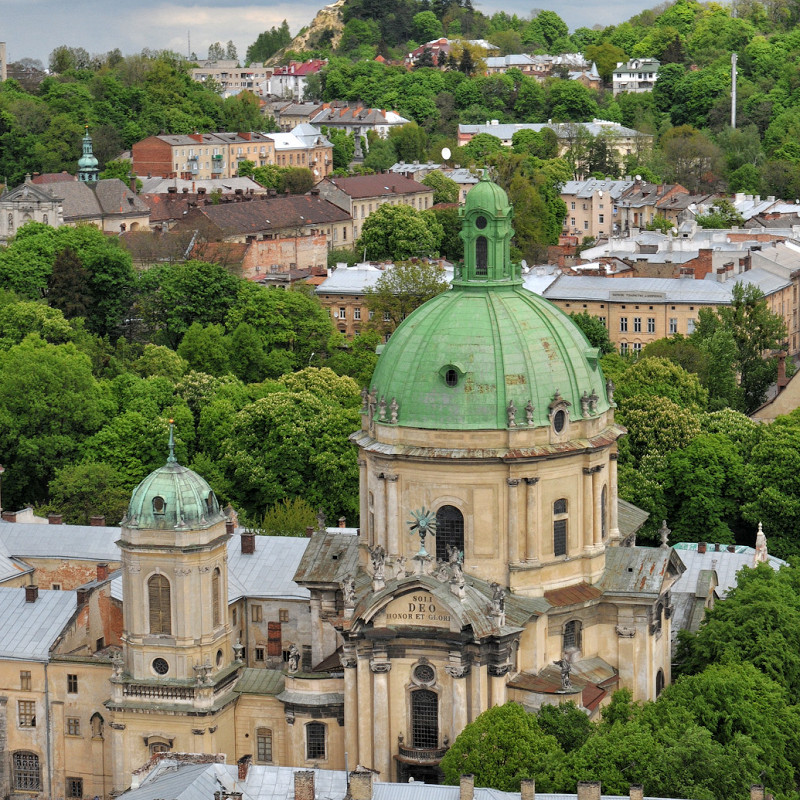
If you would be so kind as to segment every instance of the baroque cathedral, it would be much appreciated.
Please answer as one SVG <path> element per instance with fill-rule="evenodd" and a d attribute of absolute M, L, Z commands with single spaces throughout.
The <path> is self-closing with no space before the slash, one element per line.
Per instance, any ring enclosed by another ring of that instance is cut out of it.
<path fill-rule="evenodd" d="M 319 527 L 309 539 L 278 542 L 297 551 L 291 587 L 302 592 L 306 642 L 291 646 L 277 664 L 262 661 L 275 643 L 281 655 L 280 623 L 269 623 L 268 642 L 258 640 L 262 609 L 246 598 L 229 605 L 229 583 L 242 582 L 254 553 L 279 552 L 246 531 L 236 535 L 206 480 L 170 458 L 135 489 L 118 535 L 122 612 L 118 652 L 92 673 L 92 745 L 103 758 L 88 758 L 97 772 L 82 794 L 115 795 L 128 788 L 137 769 L 160 751 L 223 753 L 232 761 L 341 769 L 359 764 L 379 772 L 380 780 L 440 780 L 439 763 L 461 730 L 487 708 L 513 700 L 530 709 L 571 700 L 593 715 L 614 690 L 626 686 L 637 700 L 654 699 L 670 680 L 670 589 L 684 567 L 671 547 L 636 547 L 635 532 L 620 527 L 617 490 L 617 440 L 625 431 L 614 420 L 613 387 L 604 380 L 597 351 L 561 310 L 523 288 L 519 267 L 511 262 L 512 210 L 504 190 L 485 178 L 471 191 L 461 211 L 465 259 L 450 288 L 407 317 L 384 347 L 361 407 L 361 429 L 352 434 L 360 470 L 360 530 Z M 79 745 L 70 741 L 48 754 L 51 796 L 70 795 L 63 785 Z M 73 662 L 74 687 L 90 685 Z M 38 757 L 35 744 L 26 745 L 26 758 Z M 266 565 L 274 574 L 283 568 L 275 560 Z"/>

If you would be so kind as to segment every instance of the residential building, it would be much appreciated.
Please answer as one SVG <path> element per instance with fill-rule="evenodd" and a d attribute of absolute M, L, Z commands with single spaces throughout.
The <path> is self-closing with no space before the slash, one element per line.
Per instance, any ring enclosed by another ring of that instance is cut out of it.
<path fill-rule="evenodd" d="M 405 66 L 413 67 L 425 51 L 430 51 L 434 65 L 439 65 L 440 53 L 446 58 L 448 56 L 453 45 L 458 45 L 467 44 L 484 52 L 487 54 L 499 52 L 499 48 L 484 39 L 468 40 L 441 38 L 430 41 L 421 45 L 407 55 L 405 59 Z"/>
<path fill-rule="evenodd" d="M 255 132 L 223 133 L 197 133 L 185 135 L 173 135 L 165 134 L 151 136 L 133 145 L 132 152 L 134 173 L 149 177 L 196 179 L 231 178 L 237 175 L 239 162 L 244 160 L 253 161 L 258 167 L 274 163 L 274 143 L 267 135 Z"/>
<path fill-rule="evenodd" d="M 577 81 L 589 89 L 598 90 L 602 87 L 602 79 L 597 69 L 596 64 L 592 62 L 591 67 L 574 70 L 570 70 L 568 74 L 569 79 Z"/>
<path fill-rule="evenodd" d="M 190 70 L 191 78 L 200 83 L 210 82 L 217 86 L 222 97 L 228 97 L 236 95 L 243 91 L 249 91 L 261 95 L 264 86 L 271 76 L 273 71 L 272 67 L 265 67 L 263 63 L 254 62 L 245 67 L 240 67 L 236 60 L 200 60 L 197 67 Z"/>
<path fill-rule="evenodd" d="M 305 167 L 311 170 L 315 180 L 318 181 L 330 174 L 333 169 L 333 145 L 326 137 L 322 135 L 319 129 L 307 123 L 296 125 L 289 133 L 274 133 L 267 135 L 273 143 L 275 164 L 282 167 L 295 166 Z"/>
<path fill-rule="evenodd" d="M 616 123 L 594 118 L 591 123 L 586 122 L 572 123 L 501 123 L 497 120 L 488 121 L 484 124 L 459 124 L 457 136 L 458 145 L 463 146 L 479 133 L 485 133 L 500 139 L 504 146 L 511 147 L 513 134 L 520 130 L 541 131 L 544 127 L 554 131 L 559 141 L 559 154 L 563 154 L 569 147 L 577 129 L 581 128 L 593 136 L 606 136 L 620 158 L 643 151 L 651 146 L 654 137 Z"/>
<path fill-rule="evenodd" d="M 326 235 L 328 248 L 352 246 L 353 237 L 353 223 L 350 214 L 317 193 L 306 195 L 271 196 L 239 202 L 203 205 L 190 210 L 182 222 L 175 227 L 176 232 L 197 230 L 206 241 L 246 242 L 250 240 L 304 236 Z"/>
<path fill-rule="evenodd" d="M 375 109 L 358 105 L 339 106 L 326 103 L 311 119 L 311 123 L 318 127 L 325 126 L 330 129 L 343 131 L 350 135 L 361 136 L 365 137 L 371 131 L 377 133 L 381 138 L 386 139 L 391 128 L 408 124 L 409 120 L 403 117 L 395 111 L 389 111 L 382 109 Z"/>
<path fill-rule="evenodd" d="M 622 92 L 637 93 L 652 91 L 657 79 L 660 63 L 657 59 L 643 58 L 637 58 L 624 62 L 618 62 L 613 72 L 612 83 L 614 96 Z"/>
<path fill-rule="evenodd" d="M 338 178 L 327 177 L 317 185 L 321 196 L 345 211 L 353 219 L 353 238 L 358 239 L 365 220 L 383 204 L 398 205 L 408 205 L 420 211 L 430 208 L 433 204 L 433 190 L 419 182 L 394 174 L 377 174 L 373 175 Z"/>
<path fill-rule="evenodd" d="M 506 72 L 510 69 L 516 69 L 520 71 L 525 75 L 532 77 L 536 76 L 534 57 L 527 54 L 513 54 L 504 56 L 487 56 L 485 60 L 486 64 L 485 75 L 502 74 Z"/>
<path fill-rule="evenodd" d="M 581 181 L 568 181 L 561 187 L 560 197 L 566 204 L 567 212 L 564 223 L 563 232 L 568 235 L 597 238 L 609 235 L 618 235 L 620 231 L 620 210 L 618 204 L 620 196 L 634 185 L 633 180 L 609 180 L 590 179 Z"/>
<path fill-rule="evenodd" d="M 324 107 L 322 103 L 315 102 L 289 103 L 284 102 L 274 105 L 273 112 L 277 124 L 282 132 L 289 132 L 298 125 L 310 123 L 313 117 Z"/>
<path fill-rule="evenodd" d="M 479 182 L 482 170 L 474 168 L 448 167 L 444 164 L 429 162 L 423 163 L 415 162 L 411 163 L 397 162 L 388 171 L 420 182 L 433 171 L 438 171 L 455 182 L 459 189 L 459 203 L 463 203 L 470 189 L 474 187 Z"/>
<path fill-rule="evenodd" d="M 305 100 L 306 84 L 308 76 L 319 72 L 321 68 L 327 64 L 327 60 L 315 59 L 310 59 L 303 63 L 292 61 L 286 66 L 276 67 L 267 81 L 267 93 L 281 97 L 290 98 L 298 102 Z"/>
<path fill-rule="evenodd" d="M 689 196 L 689 191 L 679 184 L 654 184 L 643 181 L 637 177 L 632 185 L 619 197 L 619 229 L 623 234 L 634 229 L 643 229 L 658 215 L 669 211 L 669 201 L 678 196 Z"/>

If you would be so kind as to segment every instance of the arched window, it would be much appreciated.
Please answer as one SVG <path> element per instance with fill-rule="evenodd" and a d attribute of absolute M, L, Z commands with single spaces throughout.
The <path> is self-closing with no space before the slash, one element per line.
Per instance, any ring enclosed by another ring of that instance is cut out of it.
<path fill-rule="evenodd" d="M 13 233 L 14 229 L 14 217 L 12 213 L 9 213 L 7 219 L 7 225 L 9 234 Z"/>
<path fill-rule="evenodd" d="M 662 669 L 659 669 L 656 676 L 656 698 L 660 695 L 664 688 L 665 684 L 665 679 L 664 674 Z"/>
<path fill-rule="evenodd" d="M 160 739 L 156 741 L 150 741 L 149 746 L 149 751 L 151 755 L 158 753 L 167 752 L 171 751 L 171 745 L 169 741 Z"/>
<path fill-rule="evenodd" d="M 438 697 L 435 692 L 428 690 L 417 690 L 411 693 L 411 707 L 412 747 L 423 749 L 436 749 L 438 745 Z"/>
<path fill-rule="evenodd" d="M 437 527 L 435 532 L 436 552 L 436 559 L 445 561 L 449 559 L 449 547 L 456 547 L 463 557 L 464 547 L 464 521 L 462 513 L 455 506 L 445 505 L 438 510 L 436 516 Z"/>
<path fill-rule="evenodd" d="M 18 751 L 13 754 L 13 787 L 15 791 L 32 792 L 37 792 L 41 791 L 41 774 L 39 758 L 35 753 L 24 751 Z"/>
<path fill-rule="evenodd" d="M 604 484 L 601 494 L 601 507 L 600 511 L 601 515 L 601 531 L 602 539 L 606 538 L 608 532 L 607 525 L 607 486 Z"/>
<path fill-rule="evenodd" d="M 576 620 L 571 620 L 564 626 L 563 639 L 563 652 L 568 653 L 581 650 L 582 644 L 582 625 L 580 621 Z"/>
<path fill-rule="evenodd" d="M 317 722 L 311 722 L 306 725 L 306 760 L 325 760 L 326 756 L 326 727 L 323 723 Z"/>
<path fill-rule="evenodd" d="M 47 213 L 45 213 L 44 215 L 43 213 L 43 218 L 42 220 L 45 225 L 49 224 L 49 218 Z"/>
<path fill-rule="evenodd" d="M 480 276 L 484 276 L 488 275 L 488 243 L 485 236 L 477 236 L 475 247 L 476 265 L 476 275 Z"/>
<path fill-rule="evenodd" d="M 256 763 L 270 763 L 273 761 L 272 746 L 272 733 L 271 729 L 265 728 L 258 728 L 256 731 Z"/>
<path fill-rule="evenodd" d="M 154 575 L 148 581 L 149 628 L 151 634 L 171 634 L 171 614 L 170 587 L 167 578 L 162 575 Z"/>
<path fill-rule="evenodd" d="M 562 498 L 554 502 L 553 509 L 553 547 L 555 556 L 562 556 L 567 554 L 567 536 L 568 528 L 567 505 L 567 500 Z"/>
<path fill-rule="evenodd" d="M 212 573 L 212 584 L 211 588 L 212 596 L 212 612 L 213 624 L 215 627 L 221 625 L 220 600 L 220 570 L 217 566 Z"/>
<path fill-rule="evenodd" d="M 91 726 L 92 738 L 103 739 L 104 721 L 102 715 L 96 712 L 92 716 L 90 722 Z"/>

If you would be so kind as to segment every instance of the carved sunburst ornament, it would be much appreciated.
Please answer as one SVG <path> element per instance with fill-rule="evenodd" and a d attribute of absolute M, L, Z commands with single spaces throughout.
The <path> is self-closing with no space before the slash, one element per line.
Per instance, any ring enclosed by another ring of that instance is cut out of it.
<path fill-rule="evenodd" d="M 417 556 L 428 556 L 425 546 L 425 539 L 427 534 L 435 535 L 437 522 L 435 512 L 423 508 L 419 510 L 411 510 L 412 519 L 407 522 L 411 535 L 418 531 L 420 539 L 420 549 Z"/>

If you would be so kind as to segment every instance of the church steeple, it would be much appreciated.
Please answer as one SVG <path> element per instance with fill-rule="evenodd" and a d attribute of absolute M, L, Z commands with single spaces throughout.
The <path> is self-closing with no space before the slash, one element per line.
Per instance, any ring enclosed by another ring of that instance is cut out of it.
<path fill-rule="evenodd" d="M 82 155 L 78 163 L 78 177 L 79 181 L 89 183 L 97 182 L 99 175 L 98 159 L 93 155 L 92 140 L 88 131 L 88 123 L 85 127 L 85 134 L 82 141 Z"/>
<path fill-rule="evenodd" d="M 464 206 L 458 211 L 462 221 L 461 237 L 464 242 L 464 268 L 453 283 L 454 287 L 479 284 L 501 284 L 520 283 L 520 277 L 510 258 L 510 242 L 513 235 L 512 221 L 513 210 L 504 191 L 489 179 L 485 171 L 480 181 L 469 193 Z"/>

